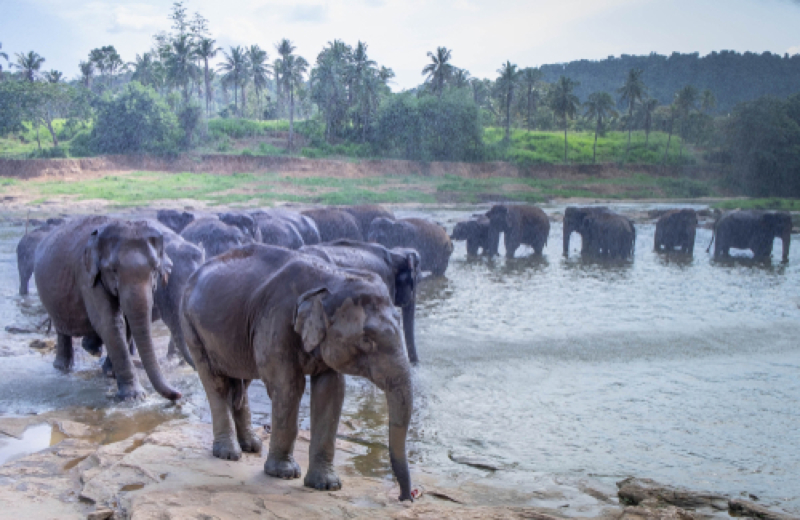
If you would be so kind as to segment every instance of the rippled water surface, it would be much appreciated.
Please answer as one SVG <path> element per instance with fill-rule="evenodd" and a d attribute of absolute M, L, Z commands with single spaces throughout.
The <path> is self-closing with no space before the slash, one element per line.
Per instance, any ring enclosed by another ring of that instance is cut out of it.
<path fill-rule="evenodd" d="M 694 260 L 656 255 L 652 250 L 654 224 L 638 223 L 635 260 L 608 264 L 580 260 L 578 235 L 573 237 L 569 259 L 561 256 L 561 224 L 554 221 L 544 258 L 530 258 L 530 248 L 520 248 L 517 259 L 466 259 L 465 243 L 458 243 L 445 278 L 427 280 L 421 285 L 417 337 L 422 365 L 416 370 L 417 393 L 410 451 L 415 465 L 448 475 L 475 478 L 501 486 L 531 488 L 542 475 L 568 480 L 593 479 L 612 482 L 629 475 L 734 495 L 746 492 L 800 514 L 800 451 L 800 347 L 800 293 L 800 254 L 794 246 L 788 265 L 752 263 L 747 252 L 730 262 L 714 263 L 704 251 L 712 235 L 708 229 L 698 229 Z M 0 413 L 22 414 L 77 405 L 99 410 L 108 417 L 146 409 L 165 419 L 181 413 L 154 397 L 136 408 L 115 404 L 105 396 L 111 385 L 99 375 L 94 358 L 82 357 L 78 373 L 67 378 L 54 372 L 49 357 L 35 354 L 0 358 Z M 343 420 L 356 431 L 353 435 L 376 444 L 369 454 L 355 459 L 357 469 L 374 474 L 388 473 L 384 397 L 368 383 L 353 379 L 349 384 Z M 37 299 L 16 297 L 17 281 L 14 247 L 23 228 L 0 224 L 0 314 L 4 325 L 20 317 L 21 303 Z M 194 375 L 181 367 L 169 373 L 202 413 L 204 398 Z M 260 383 L 250 390 L 256 421 L 268 421 L 270 403 Z M 400 216 L 427 216 L 451 226 L 473 211 L 398 212 Z M 462 456 L 482 457 L 504 468 L 490 473 L 453 462 Z M 0 345 L 29 340 L 0 330 Z M 615 207 L 622 212 L 651 209 L 640 204 Z M 780 258 L 780 240 L 776 240 L 774 258 Z M 549 207 L 545 211 L 563 213 L 563 207 Z M 307 396 L 302 415 L 307 422 Z"/>

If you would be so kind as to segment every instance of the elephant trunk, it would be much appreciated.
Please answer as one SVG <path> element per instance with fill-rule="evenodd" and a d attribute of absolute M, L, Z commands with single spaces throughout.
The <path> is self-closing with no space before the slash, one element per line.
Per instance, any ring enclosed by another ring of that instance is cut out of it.
<path fill-rule="evenodd" d="M 409 361 L 414 365 L 418 364 L 418 358 L 415 341 L 414 327 L 415 325 L 415 296 L 411 302 L 402 308 L 403 327 L 405 340 Z"/>
<path fill-rule="evenodd" d="M 387 385 L 386 393 L 389 416 L 389 446 L 391 466 L 400 488 L 401 492 L 399 500 L 413 500 L 411 493 L 411 478 L 406 453 L 406 439 L 413 408 L 413 396 L 410 375 L 407 365 L 403 369 L 402 377 L 398 378 L 394 384 Z"/>
<path fill-rule="evenodd" d="M 500 229 L 494 225 L 490 225 L 488 233 L 488 252 L 490 257 L 494 256 L 499 254 Z"/>
<path fill-rule="evenodd" d="M 138 289 L 134 293 L 122 294 L 120 300 L 121 307 L 130 327 L 132 335 L 138 349 L 143 366 L 154 389 L 165 398 L 172 400 L 180 399 L 181 393 L 169 385 L 164 378 L 157 360 L 151 334 L 151 325 L 153 302 L 153 295 L 151 291 Z"/>
<path fill-rule="evenodd" d="M 782 242 L 782 247 L 783 251 L 782 256 L 782 262 L 788 262 L 788 258 L 790 249 L 791 235 L 791 227 L 787 228 L 781 236 Z"/>

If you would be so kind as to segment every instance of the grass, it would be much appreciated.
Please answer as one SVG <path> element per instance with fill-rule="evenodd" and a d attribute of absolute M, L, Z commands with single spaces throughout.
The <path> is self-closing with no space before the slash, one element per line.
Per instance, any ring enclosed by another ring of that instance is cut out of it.
<path fill-rule="evenodd" d="M 800 211 L 800 199 L 772 198 L 755 198 L 751 199 L 736 199 L 723 201 L 713 204 L 712 207 L 722 210 L 743 209 L 772 210 L 795 211 Z"/>

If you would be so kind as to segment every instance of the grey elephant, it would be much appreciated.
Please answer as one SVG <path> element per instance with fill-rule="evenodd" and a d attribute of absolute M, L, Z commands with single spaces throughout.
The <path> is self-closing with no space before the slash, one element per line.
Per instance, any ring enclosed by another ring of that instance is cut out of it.
<path fill-rule="evenodd" d="M 500 233 L 504 233 L 504 241 L 507 258 L 513 258 L 517 249 L 524 244 L 533 247 L 535 255 L 541 255 L 548 239 L 550 227 L 550 223 L 546 214 L 538 207 L 527 205 L 494 205 L 485 215 L 490 220 L 489 235 L 489 256 L 498 255 L 499 237 Z"/>
<path fill-rule="evenodd" d="M 633 222 L 626 217 L 610 212 L 600 212 L 584 219 L 580 233 L 591 246 L 588 253 L 599 257 L 625 259 L 633 256 L 635 245 L 635 228 Z"/>
<path fill-rule="evenodd" d="M 294 211 L 283 208 L 273 208 L 266 210 L 258 210 L 251 213 L 256 219 L 261 219 L 266 216 L 285 221 L 294 227 L 301 237 L 305 245 L 310 245 L 320 243 L 321 239 L 319 231 L 315 222 L 312 218 Z"/>
<path fill-rule="evenodd" d="M 346 211 L 334 208 L 316 208 L 303 211 L 302 214 L 314 220 L 319 231 L 321 242 L 328 242 L 340 239 L 364 240 L 355 217 Z"/>
<path fill-rule="evenodd" d="M 194 221 L 185 228 L 180 234 L 185 240 L 202 247 L 207 258 L 216 256 L 232 248 L 247 244 L 254 243 L 253 238 L 243 232 L 237 227 L 225 223 L 216 218 L 202 218 Z"/>
<path fill-rule="evenodd" d="M 34 274 L 40 298 L 51 319 L 58 336 L 54 366 L 63 371 L 70 371 L 74 364 L 72 337 L 81 336 L 96 337 L 107 346 L 108 355 L 113 363 L 118 388 L 117 397 L 123 399 L 136 399 L 144 397 L 145 393 L 137 379 L 128 350 L 129 334 L 134 338 L 143 366 L 155 390 L 167 399 L 178 400 L 182 394 L 169 385 L 162 375 L 153 345 L 151 331 L 155 292 L 159 278 L 166 279 L 170 274 L 172 263 L 166 253 L 163 235 L 148 222 L 130 222 L 102 216 L 94 216 L 74 220 L 55 229 L 37 246 Z"/>
<path fill-rule="evenodd" d="M 678 210 L 672 210 L 665 213 L 657 220 L 654 239 L 654 245 L 655 251 L 671 252 L 678 248 L 684 253 L 692 255 L 695 242 L 697 223 L 698 225 L 697 213 L 692 209 L 682 209 Z"/>
<path fill-rule="evenodd" d="M 384 282 L 396 306 L 402 309 L 403 326 L 404 336 L 410 362 L 416 365 L 419 360 L 416 347 L 414 325 L 415 327 L 416 290 L 418 281 L 421 277 L 419 253 L 415 249 L 399 248 L 389 249 L 379 244 L 347 240 L 341 240 L 328 243 L 302 247 L 300 251 L 323 259 L 340 267 L 364 270 L 377 274 Z"/>
<path fill-rule="evenodd" d="M 258 243 L 262 242 L 262 238 L 259 225 L 257 223 L 254 217 L 248 214 L 244 213 L 227 212 L 218 214 L 219 220 L 231 226 L 237 227 L 239 229 L 254 242 Z"/>
<path fill-rule="evenodd" d="M 195 216 L 193 214 L 186 212 L 179 212 L 175 210 L 168 209 L 166 210 L 158 210 L 156 218 L 162 224 L 176 233 L 181 233 L 183 229 L 195 220 Z"/>
<path fill-rule="evenodd" d="M 300 478 L 301 471 L 292 454 L 298 431 L 298 414 L 308 374 L 311 380 L 311 434 L 308 469 L 303 484 L 319 490 L 340 490 L 341 482 L 333 467 L 336 435 L 345 393 L 345 374 L 367 378 L 386 393 L 389 415 L 389 451 L 392 468 L 401 488 L 400 500 L 411 500 L 411 484 L 405 445 L 413 404 L 411 373 L 392 299 L 381 279 L 373 273 L 336 267 L 320 259 L 284 248 L 255 244 L 233 250 L 208 262 L 192 275 L 184 295 L 182 324 L 210 405 L 214 437 L 212 452 L 217 458 L 239 460 L 242 451 L 260 452 L 261 439 L 253 432 L 247 390 L 252 379 L 262 378 L 272 402 L 272 423 L 269 450 L 263 471 L 269 475 L 285 479 Z"/>
<path fill-rule="evenodd" d="M 453 251 L 453 244 L 444 227 L 439 224 L 422 219 L 411 218 L 392 220 L 380 217 L 372 221 L 368 237 L 369 242 L 376 242 L 388 248 L 410 248 L 415 250 L 419 253 L 421 261 L 420 270 L 432 272 L 436 276 L 443 276 L 448 266 L 450 257 Z"/>
<path fill-rule="evenodd" d="M 772 253 L 774 238 L 782 238 L 782 262 L 788 262 L 791 239 L 792 223 L 791 215 L 787 212 L 774 212 L 750 210 L 735 210 L 724 214 L 716 221 L 712 238 L 709 249 L 716 239 L 714 258 L 728 257 L 730 248 L 749 249 L 753 252 L 754 258 L 759 260 L 768 259 Z"/>
<path fill-rule="evenodd" d="M 265 244 L 285 247 L 289 249 L 298 249 L 304 245 L 303 239 L 296 226 L 289 220 L 267 214 L 260 214 L 253 217 L 259 227 L 259 231 L 261 238 L 260 242 Z"/>
<path fill-rule="evenodd" d="M 597 248 L 591 244 L 590 237 L 586 235 L 584 222 L 587 218 L 604 213 L 610 213 L 609 208 L 601 206 L 596 206 L 592 207 L 567 207 L 565 211 L 563 222 L 563 255 L 568 257 L 570 240 L 572 232 L 578 232 L 581 236 L 581 253 L 585 255 L 590 254 L 598 254 Z"/>
<path fill-rule="evenodd" d="M 457 222 L 450 236 L 451 240 L 456 241 L 466 240 L 467 256 L 477 256 L 480 249 L 484 254 L 488 254 L 490 246 L 489 235 L 490 220 L 484 215 L 477 215 L 468 220 Z"/>
<path fill-rule="evenodd" d="M 362 237 L 366 238 L 368 234 L 370 225 L 373 220 L 377 218 L 386 218 L 392 220 L 396 219 L 394 213 L 380 205 L 374 204 L 359 205 L 344 207 L 343 210 L 350 214 L 355 218 Z"/>
<path fill-rule="evenodd" d="M 26 233 L 20 240 L 17 246 L 16 250 L 18 271 L 20 280 L 19 295 L 27 295 L 29 292 L 29 281 L 33 274 L 34 270 L 35 251 L 40 242 L 55 228 L 65 223 L 65 219 L 59 218 L 50 218 L 42 225 Z"/>

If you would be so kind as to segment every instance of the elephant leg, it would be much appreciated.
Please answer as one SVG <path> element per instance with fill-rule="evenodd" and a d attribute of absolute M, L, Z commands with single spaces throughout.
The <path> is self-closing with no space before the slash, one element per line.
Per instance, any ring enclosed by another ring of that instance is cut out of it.
<path fill-rule="evenodd" d="M 251 380 L 232 380 L 234 389 L 233 394 L 233 417 L 236 429 L 237 439 L 242 451 L 252 453 L 260 453 L 262 448 L 262 442 L 259 436 L 255 434 L 252 427 L 248 391 Z"/>
<path fill-rule="evenodd" d="M 470 256 L 477 256 L 478 252 L 479 246 L 476 240 L 472 239 L 467 239 L 467 255 Z"/>
<path fill-rule="evenodd" d="M 107 355 L 103 363 L 101 368 L 104 375 L 108 378 L 115 378 L 115 375 L 112 362 L 111 361 L 110 356 Z"/>
<path fill-rule="evenodd" d="M 512 237 L 512 233 L 507 231 L 504 235 L 504 243 L 506 250 L 506 257 L 510 259 L 514 257 L 516 250 L 520 247 L 520 242 Z"/>
<path fill-rule="evenodd" d="M 83 349 L 87 352 L 93 356 L 99 356 L 102 352 L 103 343 L 101 338 L 95 333 L 83 336 L 81 344 Z"/>
<path fill-rule="evenodd" d="M 304 480 L 304 486 L 320 490 L 337 490 L 341 488 L 341 482 L 333 467 L 336 436 L 345 394 L 345 380 L 344 375 L 332 370 L 311 377 L 311 401 L 310 405 L 311 425 L 311 441 L 309 449 L 309 468 Z"/>
<path fill-rule="evenodd" d="M 90 313 L 90 320 L 96 332 L 105 344 L 109 360 L 112 365 L 118 387 L 117 398 L 122 400 L 143 399 L 147 394 L 139 383 L 130 355 L 126 320 L 120 312 L 111 308 L 110 304 L 101 300 L 96 303 L 104 306 L 100 308 L 91 308 Z"/>
<path fill-rule="evenodd" d="M 53 365 L 55 368 L 63 372 L 70 372 L 74 366 L 74 351 L 72 341 L 72 337 L 60 333 L 57 335 L 56 356 Z"/>
<path fill-rule="evenodd" d="M 173 336 L 171 334 L 170 340 L 168 344 L 167 358 L 172 358 L 177 356 L 177 349 L 175 345 L 175 341 Z"/>
<path fill-rule="evenodd" d="M 197 371 L 206 393 L 211 411 L 213 433 L 214 437 L 212 451 L 213 456 L 225 460 L 239 460 L 242 451 L 236 437 L 235 425 L 232 410 L 232 380 L 226 376 L 214 374 L 205 360 L 197 363 Z"/>
<path fill-rule="evenodd" d="M 293 450 L 298 431 L 298 419 L 300 403 L 305 387 L 305 377 L 298 368 L 288 363 L 274 362 L 260 369 L 260 371 L 272 403 L 272 428 L 268 455 L 264 467 L 265 474 L 284 479 L 300 478 L 301 471 L 293 456 Z"/>

